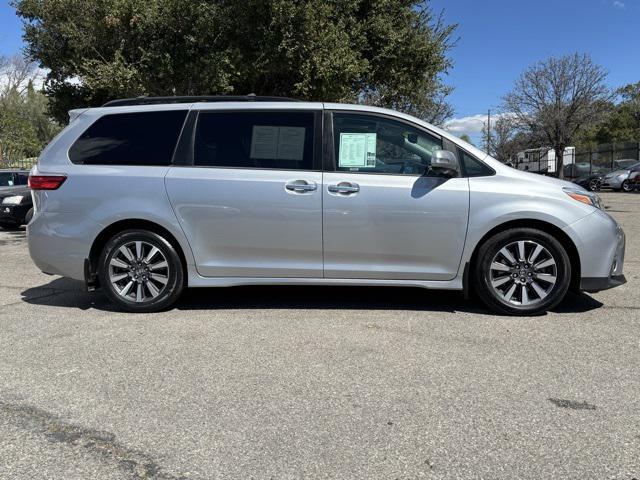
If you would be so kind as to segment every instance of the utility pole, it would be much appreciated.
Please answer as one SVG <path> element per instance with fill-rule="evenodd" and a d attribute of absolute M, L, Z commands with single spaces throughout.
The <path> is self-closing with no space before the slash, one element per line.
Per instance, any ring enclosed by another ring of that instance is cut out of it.
<path fill-rule="evenodd" d="M 487 138 L 486 142 L 487 148 L 487 154 L 491 154 L 490 150 L 491 150 L 490 142 L 491 138 L 491 109 L 488 110 L 487 131 Z"/>

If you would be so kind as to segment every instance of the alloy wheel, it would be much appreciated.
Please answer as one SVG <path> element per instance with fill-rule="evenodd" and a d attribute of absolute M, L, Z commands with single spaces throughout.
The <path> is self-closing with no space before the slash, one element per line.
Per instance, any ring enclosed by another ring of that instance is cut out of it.
<path fill-rule="evenodd" d="M 517 306 L 530 306 L 541 302 L 552 292 L 558 277 L 558 268 L 557 261 L 547 248 L 534 240 L 519 240 L 507 244 L 494 255 L 490 267 L 490 284 L 495 294 L 506 303 Z"/>
<path fill-rule="evenodd" d="M 109 279 L 113 288 L 118 295 L 127 300 L 138 303 L 148 302 L 157 298 L 166 287 L 169 277 L 169 264 L 165 255 L 159 248 L 146 241 L 137 240 L 122 244 L 109 259 Z"/>

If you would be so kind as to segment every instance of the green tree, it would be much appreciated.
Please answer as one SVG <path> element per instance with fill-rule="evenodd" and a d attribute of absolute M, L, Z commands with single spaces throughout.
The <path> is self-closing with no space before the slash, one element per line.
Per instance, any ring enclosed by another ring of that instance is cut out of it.
<path fill-rule="evenodd" d="M 461 134 L 459 138 L 464 141 L 472 145 L 474 145 L 469 135 L 467 134 Z"/>
<path fill-rule="evenodd" d="M 0 165 L 8 165 L 24 158 L 37 156 L 39 152 L 59 130 L 60 126 L 51 119 L 48 112 L 48 101 L 45 95 L 35 89 L 34 81 L 38 76 L 36 66 L 19 57 L 6 58 L 0 56 Z"/>
<path fill-rule="evenodd" d="M 259 94 L 289 96 L 309 100 L 362 102 L 399 109 L 436 123 L 441 123 L 453 113 L 445 100 L 451 89 L 443 83 L 442 77 L 452 67 L 448 54 L 455 25 L 445 25 L 441 17 L 434 14 L 427 0 L 231 0 L 223 2 L 210 0 L 60 0 L 54 1 L 14 0 L 13 4 L 23 21 L 28 56 L 50 70 L 45 87 L 55 116 L 62 120 L 70 108 L 99 105 L 112 98 L 145 95 Z"/>
<path fill-rule="evenodd" d="M 636 142 L 640 141 L 640 82 L 627 85 L 617 90 L 618 100 L 617 104 L 611 103 L 607 105 L 608 114 L 604 116 L 603 120 L 595 126 L 585 129 L 580 133 L 577 144 L 583 147 L 594 146 L 600 144 L 607 144 L 617 142 Z"/>

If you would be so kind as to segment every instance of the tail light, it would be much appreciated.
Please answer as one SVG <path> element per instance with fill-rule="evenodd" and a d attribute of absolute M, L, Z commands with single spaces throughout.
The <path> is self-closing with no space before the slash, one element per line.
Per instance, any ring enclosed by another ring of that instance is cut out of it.
<path fill-rule="evenodd" d="M 63 184 L 67 177 L 63 175 L 30 175 L 28 181 L 29 187 L 33 190 L 56 190 Z"/>

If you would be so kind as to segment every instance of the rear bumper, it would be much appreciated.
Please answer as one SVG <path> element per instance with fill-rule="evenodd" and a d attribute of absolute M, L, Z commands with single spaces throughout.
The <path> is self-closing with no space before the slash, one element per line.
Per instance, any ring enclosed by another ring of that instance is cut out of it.
<path fill-rule="evenodd" d="M 75 214 L 37 212 L 27 227 L 27 235 L 30 255 L 36 266 L 46 273 L 64 276 L 79 280 L 85 280 L 84 264 L 89 255 L 90 249 L 93 241 L 102 228 L 99 224 L 87 218 Z"/>
<path fill-rule="evenodd" d="M 619 275 L 615 276 L 598 278 L 600 277 L 590 277 L 581 279 L 580 289 L 589 293 L 593 293 L 617 287 L 626 283 L 627 281 L 624 275 Z"/>

